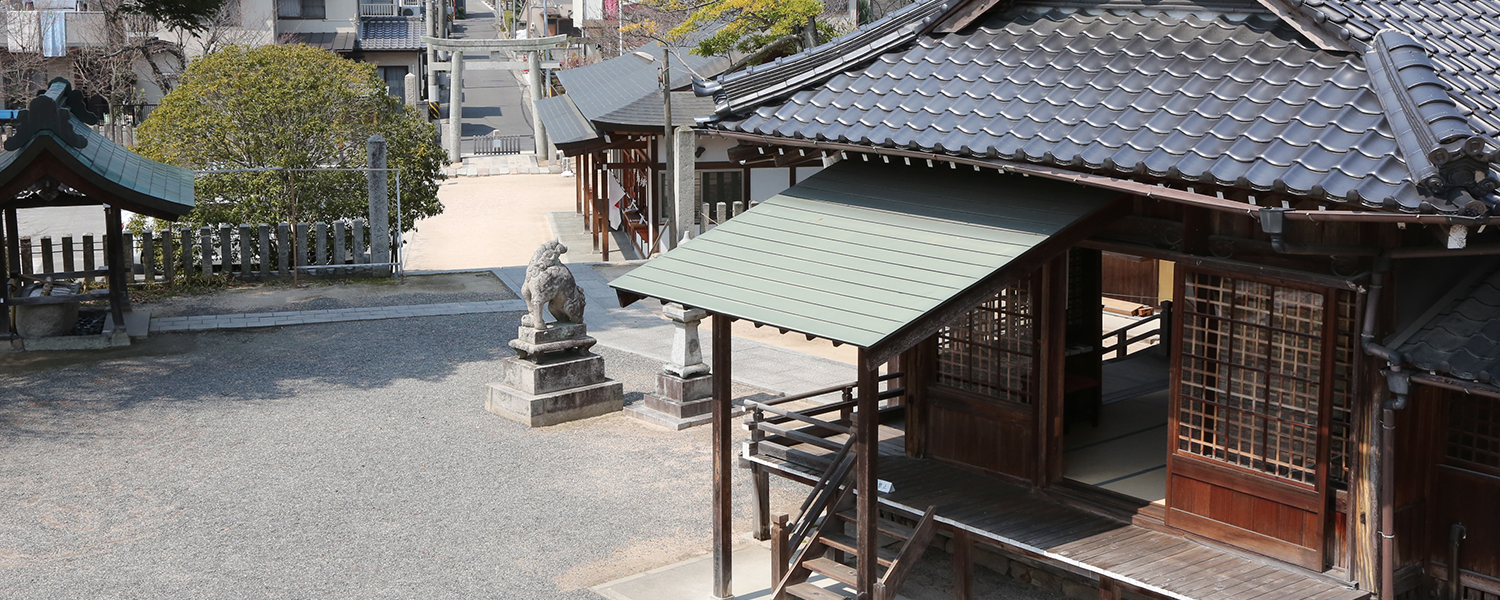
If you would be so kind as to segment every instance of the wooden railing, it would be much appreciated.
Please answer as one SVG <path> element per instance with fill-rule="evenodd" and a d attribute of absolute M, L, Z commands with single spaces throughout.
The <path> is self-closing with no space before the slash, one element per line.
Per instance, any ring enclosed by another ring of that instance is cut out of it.
<path fill-rule="evenodd" d="M 1101 345 L 1101 353 L 1110 360 L 1122 359 L 1131 354 L 1129 347 L 1137 343 L 1156 337 L 1165 350 L 1170 350 L 1170 345 L 1173 309 L 1172 301 L 1162 301 L 1160 311 L 1148 317 L 1139 320 L 1103 335 Z M 1138 330 L 1156 322 L 1155 327 L 1141 333 L 1130 335 L 1131 330 Z"/>

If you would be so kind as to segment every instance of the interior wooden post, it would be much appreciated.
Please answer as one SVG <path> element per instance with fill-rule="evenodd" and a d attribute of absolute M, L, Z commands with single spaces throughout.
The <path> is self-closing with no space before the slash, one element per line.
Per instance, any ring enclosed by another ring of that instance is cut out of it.
<path fill-rule="evenodd" d="M 731 442 L 733 433 L 731 429 L 732 394 L 731 385 L 731 322 L 728 316 L 715 313 L 712 318 L 713 403 L 712 408 L 713 446 L 713 480 L 712 507 L 713 540 L 712 544 L 714 576 L 713 597 L 720 600 L 732 599 L 732 538 L 731 503 L 732 499 Z"/>
<path fill-rule="evenodd" d="M 875 585 L 879 569 L 877 558 L 877 505 L 878 403 L 878 367 L 867 364 L 869 355 L 866 349 L 861 348 L 858 353 L 857 365 L 858 373 L 855 420 L 856 486 L 858 564 L 856 592 L 866 598 L 875 598 Z"/>

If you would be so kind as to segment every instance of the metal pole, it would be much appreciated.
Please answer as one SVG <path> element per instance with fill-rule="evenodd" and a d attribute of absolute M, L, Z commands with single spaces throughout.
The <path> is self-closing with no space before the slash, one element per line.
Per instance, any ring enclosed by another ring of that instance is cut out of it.
<path fill-rule="evenodd" d="M 678 240 L 678 217 L 673 209 L 673 189 L 675 182 L 674 143 L 670 92 L 671 92 L 670 50 L 666 42 L 662 40 L 663 71 L 662 76 L 662 89 L 664 105 L 664 162 L 670 175 L 662 188 L 660 196 L 662 200 L 661 205 L 666 214 L 668 223 L 667 250 Z M 650 223 L 653 245 L 651 251 L 657 250 L 655 239 L 657 224 L 654 220 Z M 659 178 L 653 185 L 662 183 Z M 650 256 L 649 250 L 645 256 Z"/>

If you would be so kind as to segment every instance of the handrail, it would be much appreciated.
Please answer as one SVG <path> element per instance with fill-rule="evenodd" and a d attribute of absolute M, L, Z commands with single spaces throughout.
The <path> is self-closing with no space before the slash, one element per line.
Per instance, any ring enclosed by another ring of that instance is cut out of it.
<path fill-rule="evenodd" d="M 804 400 L 846 390 L 851 392 L 858 386 L 857 382 L 837 385 L 764 401 L 756 402 L 763 406 L 777 405 L 800 400 Z M 905 371 L 897 371 L 878 376 L 877 383 L 905 376 Z"/>
<path fill-rule="evenodd" d="M 895 600 L 906 578 L 924 553 L 936 533 L 935 522 L 936 505 L 930 505 L 914 529 L 912 534 L 876 585 L 875 600 Z"/>
<path fill-rule="evenodd" d="M 1129 355 L 1128 347 L 1137 342 L 1156 336 L 1165 344 L 1170 336 L 1172 313 L 1172 301 L 1162 301 L 1160 311 L 1150 316 L 1146 317 L 1104 334 L 1101 339 L 1100 350 L 1102 354 L 1114 353 L 1113 359 L 1120 359 Z M 1160 322 L 1155 330 L 1133 336 L 1129 336 L 1129 331 L 1154 322 Z M 1113 337 L 1114 345 L 1107 345 Z"/>
<path fill-rule="evenodd" d="M 812 424 L 840 433 L 849 434 L 850 430 L 848 427 L 814 418 L 794 411 L 790 411 L 770 406 L 766 406 L 758 402 L 746 400 L 745 403 L 746 408 L 759 408 L 767 412 Z"/>

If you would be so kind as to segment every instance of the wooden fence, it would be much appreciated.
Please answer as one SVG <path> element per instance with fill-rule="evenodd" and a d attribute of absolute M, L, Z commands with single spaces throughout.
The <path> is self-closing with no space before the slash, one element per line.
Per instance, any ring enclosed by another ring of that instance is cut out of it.
<path fill-rule="evenodd" d="M 291 278 L 294 269 L 305 275 L 321 277 L 345 277 L 372 276 L 374 267 L 392 262 L 389 257 L 372 258 L 369 243 L 369 228 L 363 219 L 328 223 L 228 226 L 175 229 L 138 235 L 127 232 L 123 236 L 134 266 L 129 280 L 134 283 L 173 282 L 188 277 L 223 275 L 249 280 Z M 104 266 L 104 240 L 91 234 L 81 236 L 41 237 L 22 236 L 19 240 L 22 256 L 29 257 L 20 264 L 23 274 L 51 273 L 64 275 L 93 271 Z"/>

